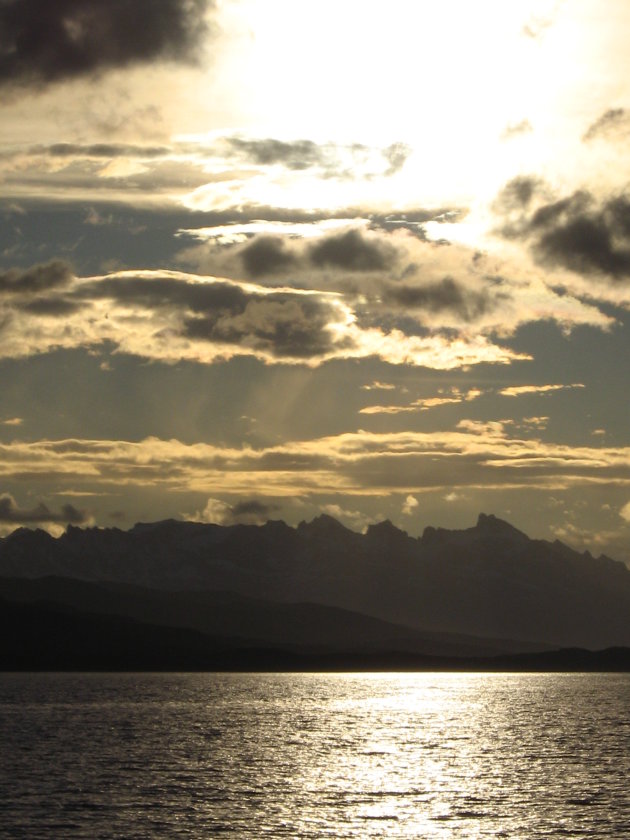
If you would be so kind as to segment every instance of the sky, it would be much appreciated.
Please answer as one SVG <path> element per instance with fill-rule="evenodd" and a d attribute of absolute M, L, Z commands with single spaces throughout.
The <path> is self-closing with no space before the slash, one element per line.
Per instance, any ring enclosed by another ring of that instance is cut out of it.
<path fill-rule="evenodd" d="M 276 0 L 0 0 L 0 536 L 26 525 L 61 534 L 67 525 L 129 528 L 136 522 L 173 518 L 229 524 L 282 519 L 292 525 L 326 512 L 357 532 L 386 517 L 415 537 L 427 526 L 470 528 L 481 510 L 504 518 L 533 537 L 554 540 L 630 562 L 630 57 L 630 4 L 625 0 L 389 0 L 321 0 L 316 4 Z"/>

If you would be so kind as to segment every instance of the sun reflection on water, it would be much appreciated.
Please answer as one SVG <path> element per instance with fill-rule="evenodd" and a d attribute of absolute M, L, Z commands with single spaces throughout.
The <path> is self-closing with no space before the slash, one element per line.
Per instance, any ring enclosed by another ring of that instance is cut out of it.
<path fill-rule="evenodd" d="M 630 675 L 312 674 L 36 675 L 3 675 L 0 679 L 0 736 L 5 747 L 0 775 L 0 790 L 7 836 L 37 838 L 64 836 L 85 840 L 98 836 L 142 837 L 153 836 L 200 838 L 220 832 L 234 838 L 287 837 L 521 838 L 630 836 L 630 721 L 626 712 Z"/>

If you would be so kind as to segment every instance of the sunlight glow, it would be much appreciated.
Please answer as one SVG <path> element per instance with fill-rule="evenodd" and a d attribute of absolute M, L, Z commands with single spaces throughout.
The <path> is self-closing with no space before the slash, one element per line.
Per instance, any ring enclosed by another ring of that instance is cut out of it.
<path fill-rule="evenodd" d="M 458 1 L 439 4 L 404 0 L 384 5 L 347 0 L 341 4 L 326 0 L 311 14 L 301 5 L 278 0 L 262 3 L 244 0 L 229 8 L 230 25 L 240 32 L 244 46 L 239 75 L 239 107 L 247 111 L 259 135 L 354 143 L 358 138 L 382 145 L 403 139 L 416 153 L 405 167 L 405 178 L 394 177 L 387 187 L 391 201 L 401 201 L 422 195 L 425 201 L 466 199 L 492 194 L 518 156 L 525 166 L 532 166 L 542 150 L 535 136 L 526 133 L 508 142 L 501 142 L 507 128 L 521 124 L 526 116 L 533 123 L 551 94 L 549 81 L 566 86 L 562 51 L 572 46 L 555 34 L 553 54 L 525 32 L 528 26 L 541 28 L 558 12 L 557 2 L 485 0 L 479 4 Z M 306 203 L 322 207 L 315 192 Z"/>

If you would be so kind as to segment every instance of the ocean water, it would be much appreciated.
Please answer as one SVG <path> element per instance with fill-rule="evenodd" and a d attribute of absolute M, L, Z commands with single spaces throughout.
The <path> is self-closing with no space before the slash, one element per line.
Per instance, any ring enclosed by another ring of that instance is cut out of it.
<path fill-rule="evenodd" d="M 0 838 L 205 838 L 219 835 L 228 838 L 465 838 L 630 837 L 630 675 L 556 674 L 420 674 L 108 674 L 0 674 Z"/>

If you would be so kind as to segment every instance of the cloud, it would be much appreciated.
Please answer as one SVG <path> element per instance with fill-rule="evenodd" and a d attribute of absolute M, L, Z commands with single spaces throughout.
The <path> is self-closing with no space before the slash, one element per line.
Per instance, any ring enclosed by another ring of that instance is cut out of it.
<path fill-rule="evenodd" d="M 406 498 L 402 508 L 402 515 L 411 515 L 415 512 L 419 505 L 418 499 L 412 495 L 408 495 Z"/>
<path fill-rule="evenodd" d="M 346 509 L 338 504 L 331 503 L 320 505 L 321 512 L 333 517 L 339 521 L 347 523 L 353 528 L 357 530 L 364 531 L 370 522 L 371 517 L 360 511 Z"/>
<path fill-rule="evenodd" d="M 542 430 L 546 428 L 549 420 L 549 416 L 533 416 L 531 417 L 524 417 L 522 421 L 522 427 L 529 429 Z"/>
<path fill-rule="evenodd" d="M 511 386 L 500 390 L 499 394 L 510 397 L 515 397 L 523 395 L 536 394 L 543 394 L 555 391 L 579 388 L 585 388 L 584 384 L 580 383 L 572 384 L 558 384 L 536 385 Z"/>
<path fill-rule="evenodd" d="M 289 251 L 283 239 L 270 236 L 257 236 L 239 252 L 244 267 L 249 276 L 257 277 L 284 270 L 290 267 L 296 263 L 296 256 Z"/>
<path fill-rule="evenodd" d="M 529 229 L 534 237 L 534 248 L 541 261 L 569 268 L 580 273 L 594 271 L 602 273 L 616 280 L 627 277 L 630 272 L 630 201 L 624 196 L 606 201 L 602 207 L 594 207 L 591 197 L 585 193 L 576 193 L 571 197 L 539 209 L 530 220 Z"/>
<path fill-rule="evenodd" d="M 356 229 L 351 229 L 345 232 L 325 237 L 310 248 L 310 260 L 315 266 L 322 267 L 330 266 L 344 269 L 350 271 L 383 271 L 392 267 L 396 260 L 396 250 L 391 246 L 377 240 L 371 240 Z"/>
<path fill-rule="evenodd" d="M 623 527 L 619 529 L 595 530 L 587 527 L 583 527 L 569 522 L 550 527 L 553 535 L 558 539 L 584 549 L 599 550 L 603 549 L 608 553 L 611 549 L 625 552 Z"/>
<path fill-rule="evenodd" d="M 386 383 L 378 381 L 372 381 L 374 382 L 361 386 L 363 390 L 371 391 L 372 390 L 395 390 L 397 386 L 391 383 Z"/>
<path fill-rule="evenodd" d="M 85 123 L 93 130 L 98 127 L 106 138 L 103 142 L 58 142 L 16 146 L 0 151 L 0 173 L 4 194 L 17 197 L 62 195 L 65 202 L 69 196 L 94 202 L 105 190 L 114 192 L 121 203 L 130 204 L 133 199 L 124 188 L 149 195 L 168 190 L 164 203 L 178 196 L 185 205 L 210 212 L 231 212 L 241 215 L 248 208 L 256 211 L 247 220 L 268 219 L 266 205 L 274 198 L 294 215 L 305 214 L 304 205 L 319 209 L 313 214 L 337 217 L 346 203 L 353 219 L 364 197 L 375 224 L 388 229 L 395 223 L 423 236 L 422 222 L 455 210 L 448 208 L 424 210 L 408 206 L 409 213 L 390 215 L 379 211 L 380 202 L 374 202 L 375 187 L 381 181 L 395 175 L 403 166 L 409 151 L 402 143 L 395 143 L 385 148 L 368 147 L 361 144 L 318 144 L 310 140 L 288 142 L 272 139 L 220 138 L 196 135 L 154 143 L 131 142 L 140 134 L 153 135 L 160 115 L 139 108 L 130 113 L 129 104 L 124 99 L 111 105 L 112 114 L 104 126 L 101 112 L 107 105 L 96 98 L 82 109 Z"/>
<path fill-rule="evenodd" d="M 512 335 L 523 323 L 548 319 L 556 321 L 567 332 L 580 323 L 608 329 L 615 320 L 584 299 L 559 291 L 561 283 L 554 285 L 520 254 L 508 257 L 479 253 L 461 244 L 440 244 L 425 240 L 407 227 L 423 223 L 406 221 L 401 213 L 376 218 L 368 214 L 352 219 L 345 218 L 292 222 L 261 219 L 243 224 L 225 224 L 198 230 L 188 229 L 185 233 L 204 242 L 181 251 L 178 258 L 207 274 L 238 279 L 246 275 L 275 285 L 282 281 L 295 287 L 333 291 L 351 304 L 359 325 L 396 328 L 406 333 L 444 332 L 467 339 L 475 328 L 476 333 L 491 337 Z M 506 189 L 504 202 L 517 205 L 518 221 L 523 214 L 522 204 L 539 195 L 534 179 L 511 185 L 511 196 Z M 427 219 L 422 210 L 412 216 Z"/>
<path fill-rule="evenodd" d="M 599 202 L 589 191 L 578 191 L 567 197 L 536 206 L 527 214 L 534 197 L 540 193 L 537 182 L 530 179 L 517 179 L 506 186 L 495 207 L 523 211 L 518 219 L 513 219 L 503 226 L 502 233 L 509 238 L 523 239 L 529 244 L 536 259 L 543 265 L 568 269 L 582 275 L 602 275 L 613 281 L 625 280 L 630 274 L 630 198 L 622 194 Z"/>
<path fill-rule="evenodd" d="M 227 503 L 221 500 L 213 498 L 209 498 L 204 509 L 189 516 L 184 516 L 187 520 L 215 524 L 224 524 L 225 520 L 229 517 L 230 507 Z"/>
<path fill-rule="evenodd" d="M 270 505 L 257 500 L 248 500 L 236 503 L 232 508 L 233 515 L 236 517 L 253 516 L 259 517 L 263 516 L 267 517 L 271 511 L 278 509 L 276 505 Z"/>
<path fill-rule="evenodd" d="M 467 289 L 451 277 L 446 277 L 439 281 L 424 285 L 390 284 L 384 288 L 383 296 L 384 302 L 409 309 L 421 309 L 434 313 L 450 310 L 455 313 L 464 321 L 472 321 L 493 308 L 495 304 L 486 290 L 478 292 Z"/>
<path fill-rule="evenodd" d="M 329 143 L 317 143 L 309 139 L 303 139 L 287 141 L 274 138 L 246 138 L 238 136 L 222 137 L 217 143 L 216 152 L 226 158 L 235 157 L 244 162 L 263 167 L 280 166 L 291 171 L 317 170 L 326 178 L 333 177 L 345 179 L 370 178 L 380 175 L 388 177 L 400 171 L 411 153 L 411 148 L 402 142 L 393 143 L 384 148 L 373 148 L 360 143 L 343 144 Z"/>
<path fill-rule="evenodd" d="M 387 414 L 391 415 L 403 413 L 409 413 L 423 411 L 442 405 L 449 404 L 456 404 L 461 402 L 461 398 L 457 397 L 436 397 L 423 400 L 417 400 L 410 404 L 406 405 L 371 405 L 360 409 L 359 413 L 368 415 L 379 414 Z"/>
<path fill-rule="evenodd" d="M 167 361 L 186 359 L 207 363 L 237 355 L 253 355 L 268 362 L 285 361 L 318 365 L 329 359 L 379 357 L 394 364 L 411 364 L 446 369 L 484 362 L 505 362 L 528 357 L 497 345 L 498 336 L 509 337 L 520 324 L 549 317 L 568 330 L 578 323 L 608 329 L 614 318 L 564 292 L 557 293 L 535 274 L 512 280 L 487 272 L 501 266 L 488 259 L 475 259 L 469 248 L 422 242 L 405 230 L 389 233 L 350 228 L 332 234 L 314 225 L 315 230 L 282 237 L 248 236 L 248 231 L 233 234 L 246 240 L 226 245 L 216 241 L 203 246 L 206 275 L 164 270 L 121 271 L 87 278 L 74 277 L 68 266 L 57 261 L 27 269 L 11 269 L 0 275 L 3 333 L 0 356 L 19 357 L 58 348 L 87 347 L 110 341 L 121 352 Z M 250 272 L 272 278 L 269 285 L 241 280 L 245 262 Z M 124 218 L 112 220 L 114 242 Z M 98 250 L 103 233 L 89 239 Z M 160 242 L 150 242 L 160 255 Z M 284 274 L 287 285 L 277 285 Z M 229 224 L 211 230 L 229 230 Z"/>
<path fill-rule="evenodd" d="M 123 305 L 133 305 L 148 311 L 167 310 L 167 319 L 177 321 L 170 328 L 171 334 L 180 338 L 234 348 L 233 352 L 249 353 L 269 358 L 307 359 L 321 357 L 353 345 L 351 336 L 337 336 L 332 328 L 350 318 L 349 313 L 335 297 L 324 293 L 306 293 L 289 289 L 275 290 L 213 279 L 198 283 L 191 278 L 159 276 L 151 277 L 123 276 L 107 278 L 86 287 L 84 294 L 90 298 L 109 298 Z"/>
<path fill-rule="evenodd" d="M 363 407 L 359 410 L 359 414 L 368 415 L 395 415 L 405 413 L 411 413 L 421 411 L 422 407 L 415 405 L 398 405 L 394 404 L 384 405 L 378 404 Z"/>
<path fill-rule="evenodd" d="M 448 220 L 452 222 L 465 215 L 464 211 L 444 208 L 431 209 L 413 208 L 394 210 L 388 213 L 379 213 L 368 207 L 342 207 L 334 210 L 328 209 L 313 210 L 297 208 L 289 208 L 258 204 L 233 206 L 203 214 L 197 210 L 201 219 L 216 218 L 214 226 L 180 229 L 179 233 L 203 241 L 218 239 L 224 240 L 230 230 L 235 234 L 253 235 L 258 234 L 312 237 L 329 233 L 331 229 L 352 225 L 377 231 L 390 231 L 406 229 L 418 236 L 424 224 L 431 221 L 438 223 Z"/>
<path fill-rule="evenodd" d="M 411 413 L 415 412 L 426 411 L 439 406 L 450 404 L 457 404 L 467 401 L 471 401 L 481 396 L 483 392 L 479 389 L 473 388 L 463 392 L 457 388 L 451 388 L 450 390 L 437 396 L 425 398 L 420 398 L 406 405 L 373 405 L 362 408 L 358 413 L 367 415 L 380 414 L 387 414 L 391 415 L 403 413 Z"/>
<path fill-rule="evenodd" d="M 348 219 L 328 219 L 319 223 L 283 223 L 259 221 L 243 225 L 226 225 L 204 231 L 207 242 L 200 250 L 184 252 L 183 257 L 188 261 L 196 261 L 213 272 L 237 277 L 243 273 L 252 278 L 283 275 L 290 275 L 293 283 L 299 285 L 316 282 L 325 282 L 339 289 L 356 285 L 358 274 L 374 275 L 394 269 L 406 252 L 402 235 L 387 233 L 381 230 L 368 230 L 373 225 L 369 219 L 354 219 L 350 225 Z M 407 240 L 416 241 L 410 235 Z"/>
<path fill-rule="evenodd" d="M 203 263 L 203 274 L 158 270 L 123 271 L 77 279 L 67 267 L 58 280 L 54 262 L 43 269 L 13 269 L 2 274 L 5 289 L 39 290 L 31 295 L 3 294 L 3 340 L 0 355 L 15 357 L 62 347 L 92 346 L 107 341 L 121 351 L 161 360 L 192 359 L 205 363 L 247 353 L 269 362 L 284 360 L 317 365 L 329 359 L 376 356 L 396 364 L 412 364 L 445 369 L 483 362 L 507 362 L 524 356 L 498 345 L 499 337 L 507 338 L 523 323 L 551 318 L 567 330 L 580 323 L 608 329 L 615 320 L 588 302 L 554 289 L 535 269 L 516 268 L 488 255 L 477 259 L 469 247 L 423 242 L 404 229 L 391 232 L 369 230 L 367 218 L 349 228 L 346 220 L 329 220 L 344 225 L 341 230 L 317 223 L 292 226 L 286 235 L 254 234 L 240 225 L 218 225 L 193 259 Z M 103 238 L 117 247 L 122 225 L 142 222 L 145 217 L 116 216 L 104 232 L 89 225 L 84 234 L 104 260 L 110 249 L 100 244 Z M 160 236 L 145 241 L 141 232 L 133 248 L 152 246 L 157 264 L 164 261 Z M 170 229 L 171 214 L 158 219 L 161 231 Z M 189 251 L 175 259 L 192 258 Z M 255 282 L 240 279 L 249 275 Z"/>
<path fill-rule="evenodd" d="M 233 153 L 245 159 L 264 166 L 280 164 L 289 169 L 296 170 L 306 169 L 315 166 L 328 166 L 331 162 L 330 147 L 321 146 L 310 140 L 300 140 L 289 142 L 271 138 L 263 139 L 248 139 L 237 137 L 227 137 L 222 140 Z"/>
<path fill-rule="evenodd" d="M 359 413 L 367 415 L 382 414 L 393 415 L 403 413 L 409 413 L 429 410 L 440 406 L 472 401 L 483 395 L 485 391 L 475 388 L 463 391 L 457 388 L 452 388 L 448 391 L 443 392 L 436 396 L 417 399 L 410 403 L 403 405 L 371 405 L 360 409 Z M 502 396 L 513 397 L 546 394 L 559 391 L 586 387 L 580 383 L 565 385 L 556 384 L 550 385 L 534 385 L 512 386 L 501 389 L 497 392 Z M 480 424 L 476 421 L 462 420 L 462 427 L 474 432 L 484 433 L 490 431 L 494 432 L 498 428 L 496 424 L 489 426 L 485 424 Z M 544 428 L 549 418 L 545 416 L 534 416 L 522 419 L 525 427 Z M 501 428 L 509 421 L 501 421 Z"/>
<path fill-rule="evenodd" d="M 411 147 L 404 143 L 396 142 L 383 150 L 383 155 L 389 165 L 385 175 L 392 175 L 400 171 L 406 162 L 411 153 Z"/>
<path fill-rule="evenodd" d="M 115 0 L 5 0 L 0 5 L 0 36 L 3 40 L 0 55 L 0 86 L 18 85 L 39 88 L 64 80 L 93 75 L 101 71 L 155 61 L 195 62 L 199 57 L 201 44 L 208 31 L 205 13 L 211 4 L 206 0 L 135 0 L 131 2 Z"/>
<path fill-rule="evenodd" d="M 0 298 L 4 295 L 31 295 L 68 286 L 72 279 L 72 271 L 66 263 L 59 260 L 54 260 L 45 264 L 36 265 L 26 269 L 11 269 L 0 273 Z"/>
<path fill-rule="evenodd" d="M 513 421 L 509 420 L 477 421 L 479 420 L 462 419 L 457 424 L 457 428 L 473 435 L 491 438 L 504 438 L 507 425 L 511 425 Z"/>
<path fill-rule="evenodd" d="M 619 514 L 626 522 L 630 523 L 630 502 L 628 502 L 620 509 Z"/>
<path fill-rule="evenodd" d="M 444 501 L 449 502 L 447 503 L 452 503 L 461 499 L 461 495 L 453 491 L 443 496 Z"/>
<path fill-rule="evenodd" d="M 35 299 L 17 303 L 16 308 L 23 312 L 36 316 L 53 317 L 61 318 L 71 314 L 77 313 L 83 309 L 83 304 L 60 297 L 53 298 L 39 297 Z"/>
<path fill-rule="evenodd" d="M 597 139 L 614 140 L 619 140 L 626 139 L 630 134 L 630 110 L 623 108 L 613 108 L 606 111 L 593 123 L 589 126 L 582 139 L 586 142 L 590 142 Z"/>
<path fill-rule="evenodd" d="M 0 422 L 1 425 L 9 426 L 13 426 L 17 427 L 23 424 L 23 418 L 18 417 L 14 417 L 1 421 Z"/>
<path fill-rule="evenodd" d="M 536 176 L 526 175 L 522 175 L 514 178 L 507 182 L 498 195 L 494 203 L 494 209 L 505 214 L 511 211 L 524 211 L 529 207 L 533 199 L 546 191 L 546 186 L 544 181 Z"/>
<path fill-rule="evenodd" d="M 140 441 L 79 439 L 20 441 L 0 445 L 0 479 L 3 483 L 28 481 L 31 486 L 55 487 L 55 492 L 112 491 L 119 493 L 132 488 L 170 493 L 201 493 L 212 499 L 229 497 L 251 501 L 251 489 L 255 486 L 258 499 L 290 499 L 338 493 L 377 496 L 394 493 L 413 496 L 435 488 L 446 494 L 472 488 L 538 488 L 558 491 L 587 486 L 630 488 L 630 447 L 574 446 L 516 434 L 506 421 L 461 421 L 455 429 L 430 432 L 401 432 L 379 433 L 363 431 L 291 441 L 272 446 L 233 447 L 148 438 Z M 259 515 L 260 509 L 229 506 L 234 516 Z M 4 502 L 4 510 L 12 511 L 12 505 Z"/>
<path fill-rule="evenodd" d="M 167 156 L 175 153 L 176 149 L 165 146 L 143 146 L 132 144 L 121 144 L 105 143 L 91 144 L 57 143 L 46 146 L 40 145 L 31 147 L 28 151 L 31 156 L 43 155 L 53 157 L 72 158 L 76 157 L 103 158 L 108 160 L 120 157 L 143 158 L 158 158 Z"/>
<path fill-rule="evenodd" d="M 70 504 L 64 504 L 59 512 L 52 512 L 45 504 L 40 503 L 34 508 L 28 510 L 19 508 L 12 496 L 4 493 L 0 498 L 0 523 L 7 523 L 20 525 L 61 523 L 82 524 L 87 521 L 87 515 Z"/>
<path fill-rule="evenodd" d="M 231 505 L 224 501 L 213 498 L 209 498 L 204 510 L 186 518 L 191 520 L 224 525 L 244 524 L 253 525 L 261 525 L 268 521 L 272 515 L 280 509 L 278 505 L 265 502 L 255 499 L 241 501 Z"/>
<path fill-rule="evenodd" d="M 532 132 L 533 128 L 529 120 L 524 119 L 516 123 L 511 123 L 506 126 L 501 135 L 501 140 L 509 140 Z"/>
<path fill-rule="evenodd" d="M 184 319 L 183 335 L 188 338 L 243 347 L 279 358 L 306 359 L 324 356 L 335 349 L 335 345 L 343 347 L 343 342 L 337 342 L 329 327 L 339 318 L 333 302 L 314 296 L 299 296 L 289 293 L 279 293 L 273 295 L 247 300 L 239 311 L 211 313 Z M 354 344 L 348 335 L 346 345 L 349 349 Z"/>
<path fill-rule="evenodd" d="M 186 190 L 226 179 L 225 173 L 211 174 L 205 171 L 203 162 L 191 156 L 182 156 L 178 159 L 176 151 L 169 157 L 115 154 L 106 156 L 107 145 L 100 148 L 101 156 L 79 154 L 60 158 L 48 155 L 19 155 L 0 160 L 0 173 L 5 191 L 21 198 L 49 196 L 62 198 L 64 203 L 71 199 L 93 202 L 106 200 L 129 204 L 140 195 L 152 196 L 166 194 L 164 203 L 170 203 L 174 193 L 182 195 Z"/>
<path fill-rule="evenodd" d="M 85 278 L 72 277 L 70 285 L 55 292 L 54 286 L 60 282 L 56 271 L 14 270 L 5 274 L 5 286 L 14 290 L 45 290 L 38 296 L 6 295 L 0 300 L 1 358 L 18 358 L 62 348 L 93 348 L 107 343 L 116 351 L 165 362 L 188 360 L 206 364 L 243 355 L 254 356 L 267 363 L 305 364 L 315 367 L 331 359 L 378 357 L 390 363 L 450 369 L 483 362 L 504 364 L 530 356 L 500 346 L 483 336 L 424 335 L 408 334 L 396 326 L 362 325 L 352 305 L 352 298 L 341 293 L 262 285 L 172 271 L 130 271 Z"/>

